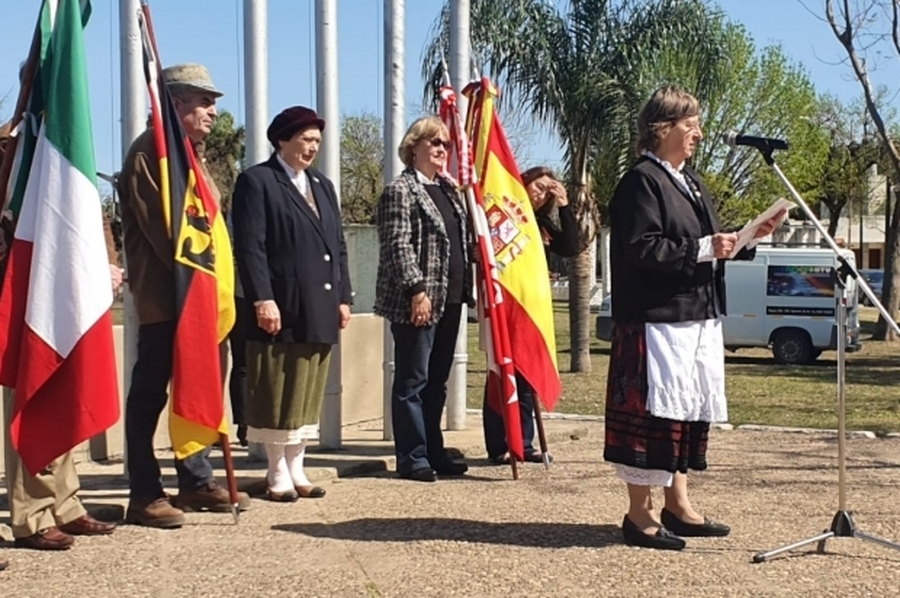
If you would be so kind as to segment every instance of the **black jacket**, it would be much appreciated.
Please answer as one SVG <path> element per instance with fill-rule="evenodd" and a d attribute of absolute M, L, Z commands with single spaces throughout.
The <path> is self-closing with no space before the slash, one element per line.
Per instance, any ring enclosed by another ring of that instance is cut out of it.
<path fill-rule="evenodd" d="M 238 177 L 233 197 L 233 220 L 236 259 L 246 301 L 251 305 L 256 301 L 274 299 L 281 313 L 282 331 L 273 338 L 255 324 L 248 325 L 248 340 L 284 342 L 333 344 L 339 341 L 339 305 L 353 303 L 346 248 L 336 192 L 331 181 L 313 168 L 307 169 L 310 191 L 315 198 L 321 218 L 315 216 L 274 155 L 267 161 L 249 168 Z"/>
<path fill-rule="evenodd" d="M 724 260 L 718 260 L 715 270 L 712 262 L 698 263 L 699 242 L 702 237 L 722 232 L 709 192 L 694 171 L 686 167 L 683 172 L 696 183 L 701 192 L 701 202 L 694 201 L 677 181 L 659 164 L 648 158 L 641 158 L 619 183 L 609 207 L 610 227 L 610 252 L 612 276 L 612 319 L 617 322 L 674 322 L 707 320 L 725 314 Z M 756 250 L 744 250 L 738 254 L 737 259 L 752 259 Z"/>
<path fill-rule="evenodd" d="M 542 235 L 548 238 L 545 242 L 545 252 L 550 251 L 561 257 L 573 257 L 579 253 L 578 232 L 578 226 L 574 211 L 570 204 L 558 207 L 559 225 L 549 215 L 543 214 L 537 214 L 536 219 Z"/>

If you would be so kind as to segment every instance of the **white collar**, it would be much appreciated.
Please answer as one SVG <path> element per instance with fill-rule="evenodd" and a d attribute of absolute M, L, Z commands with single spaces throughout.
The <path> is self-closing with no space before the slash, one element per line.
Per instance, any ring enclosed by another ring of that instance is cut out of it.
<path fill-rule="evenodd" d="M 647 157 L 655 161 L 661 165 L 668 170 L 672 171 L 679 174 L 683 175 L 683 171 L 685 164 L 684 160 L 677 167 L 673 165 L 669 162 L 660 158 L 653 153 L 649 150 L 643 150 L 642 155 Z"/>
<path fill-rule="evenodd" d="M 308 181 L 305 170 L 296 170 L 293 168 L 276 152 L 276 159 L 282 167 L 293 183 L 297 186 L 301 193 L 305 195 L 308 185 Z"/>
<path fill-rule="evenodd" d="M 416 174 L 417 180 L 421 183 L 425 185 L 439 185 L 438 176 L 440 175 L 436 175 L 434 180 L 431 180 L 418 169 L 414 168 Z"/>

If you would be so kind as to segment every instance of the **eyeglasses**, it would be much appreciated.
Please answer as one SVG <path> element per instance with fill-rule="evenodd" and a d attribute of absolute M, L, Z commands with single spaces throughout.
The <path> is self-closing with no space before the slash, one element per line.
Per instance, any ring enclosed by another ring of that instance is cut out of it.
<path fill-rule="evenodd" d="M 434 147 L 438 147 L 443 146 L 445 150 L 450 151 L 452 147 L 452 142 L 448 140 L 444 140 L 440 138 L 434 138 L 429 141 L 430 145 Z"/>

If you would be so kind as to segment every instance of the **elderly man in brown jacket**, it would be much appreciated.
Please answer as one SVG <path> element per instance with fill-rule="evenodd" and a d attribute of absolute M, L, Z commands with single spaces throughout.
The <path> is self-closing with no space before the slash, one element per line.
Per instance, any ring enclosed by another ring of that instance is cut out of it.
<path fill-rule="evenodd" d="M 72 453 L 68 451 L 32 476 L 26 469 L 6 434 L 6 478 L 11 524 L 16 547 L 40 550 L 67 550 L 74 542 L 73 536 L 111 534 L 115 528 L 114 524 L 98 521 L 87 512 L 77 496 L 80 486 Z M 109 221 L 104 218 L 104 224 L 113 290 L 117 291 L 123 282 Z M 0 285 L 7 261 L 13 239 L 14 223 L 7 218 L 0 222 Z M 4 398 L 5 427 L 8 431 L 13 409 L 13 393 L 6 390 Z M 0 164 L 3 159 L 10 134 L 10 122 L 0 126 Z M 0 570 L 5 569 L 8 563 L 0 557 Z"/>
<path fill-rule="evenodd" d="M 174 463 L 178 478 L 179 494 L 172 502 L 162 489 L 159 465 L 154 454 L 153 439 L 160 415 L 168 400 L 167 388 L 172 375 L 174 338 L 176 325 L 174 278 L 174 249 L 166 227 L 160 193 L 159 162 L 151 128 L 136 139 L 129 150 L 118 183 L 122 206 L 122 221 L 129 287 L 133 296 L 139 321 L 138 353 L 127 398 L 125 419 L 130 496 L 125 522 L 160 528 L 180 527 L 184 521 L 184 511 L 230 512 L 231 508 L 228 491 L 214 481 L 208 449 Z M 216 89 L 206 68 L 198 64 L 185 64 L 168 67 L 163 74 L 185 131 L 202 159 L 203 141 L 210 131 L 217 114 L 215 104 L 222 93 Z M 217 202 L 220 197 L 213 179 L 203 165 L 203 175 Z M 249 506 L 248 495 L 240 493 L 240 508 Z"/>

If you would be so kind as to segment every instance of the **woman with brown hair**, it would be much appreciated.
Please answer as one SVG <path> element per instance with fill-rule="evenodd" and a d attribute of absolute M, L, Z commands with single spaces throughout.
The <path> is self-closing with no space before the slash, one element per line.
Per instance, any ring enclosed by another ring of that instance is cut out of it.
<path fill-rule="evenodd" d="M 545 166 L 535 166 L 523 172 L 521 178 L 536 217 L 548 259 L 551 252 L 562 257 L 576 256 L 579 250 L 577 221 L 573 210 L 569 205 L 566 190 L 550 168 Z M 533 448 L 534 435 L 534 414 L 536 398 L 532 387 L 523 376 L 517 372 L 516 379 L 523 443 L 526 461 L 541 463 L 544 456 Z M 483 408 L 483 424 L 486 448 L 490 462 L 498 465 L 510 463 L 503 417 L 491 408 L 488 401 L 487 389 L 485 389 Z"/>
<path fill-rule="evenodd" d="M 657 89 L 638 116 L 638 161 L 619 183 L 609 207 L 613 326 L 606 403 L 606 434 L 604 458 L 612 463 L 628 489 L 629 507 L 622 524 L 625 544 L 678 551 L 686 545 L 681 536 L 726 536 L 731 528 L 699 515 L 688 498 L 687 470 L 705 470 L 709 423 L 728 420 L 724 381 L 724 352 L 720 318 L 725 315 L 724 267 L 727 259 L 753 259 L 756 249 L 746 247 L 732 257 L 738 235 L 722 231 L 710 193 L 696 172 L 685 165 L 702 138 L 699 101 L 684 90 L 668 86 Z M 654 516 L 651 487 L 664 486 L 665 502 L 660 519 Z M 757 239 L 770 233 L 785 216 L 783 212 L 759 228 Z"/>

